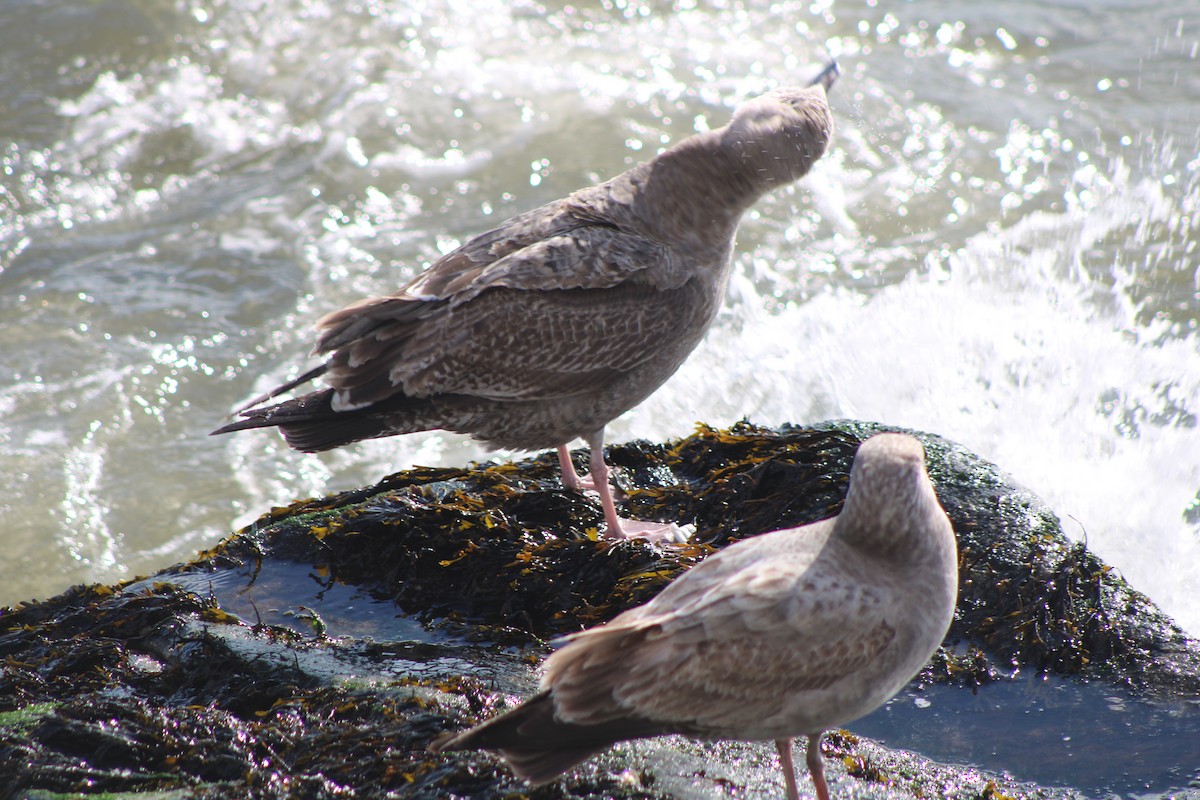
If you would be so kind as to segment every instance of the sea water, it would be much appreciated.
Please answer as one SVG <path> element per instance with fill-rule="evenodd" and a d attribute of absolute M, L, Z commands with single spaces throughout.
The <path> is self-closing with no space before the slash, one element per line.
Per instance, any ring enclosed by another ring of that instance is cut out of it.
<path fill-rule="evenodd" d="M 696 422 L 805 423 L 846 416 L 911 427 L 951 437 L 998 464 L 1052 505 L 1067 529 L 1200 636 L 1200 251 L 1200 5 L 1163 0 L 1088 3 L 802 2 L 371 2 L 201 0 L 171 4 L 4 4 L 0 11 L 0 604 L 53 595 L 76 582 L 112 582 L 184 560 L 276 503 L 366 484 L 406 466 L 461 464 L 491 455 L 464 438 L 435 432 L 377 441 L 318 456 L 291 453 L 271 431 L 209 438 L 233 407 L 306 366 L 316 317 L 364 295 L 392 290 L 455 245 L 517 213 L 612 176 L 696 131 L 723 125 L 740 100 L 805 78 L 811 66 L 835 55 L 845 73 L 829 97 L 839 127 L 831 150 L 807 179 L 761 201 L 743 222 L 727 304 L 706 340 L 668 385 L 609 427 L 609 441 L 687 435 Z"/>

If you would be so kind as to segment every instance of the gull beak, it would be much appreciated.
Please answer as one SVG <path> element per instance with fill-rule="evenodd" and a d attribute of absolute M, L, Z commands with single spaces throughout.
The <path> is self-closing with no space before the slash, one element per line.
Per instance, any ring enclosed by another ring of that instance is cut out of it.
<path fill-rule="evenodd" d="M 820 84 L 828 91 L 836 81 L 840 75 L 841 71 L 835 58 L 830 60 L 813 79 L 809 82 L 808 86 L 813 86 Z"/>

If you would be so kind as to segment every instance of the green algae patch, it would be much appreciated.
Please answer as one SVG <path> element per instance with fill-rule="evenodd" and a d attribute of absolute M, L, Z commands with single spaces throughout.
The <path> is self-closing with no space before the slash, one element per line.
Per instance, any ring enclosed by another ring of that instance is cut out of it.
<path fill-rule="evenodd" d="M 151 791 L 145 792 L 101 792 L 97 793 L 69 792 L 65 793 L 33 790 L 22 795 L 22 800 L 183 800 L 187 798 L 195 797 L 195 793 L 190 790 Z"/>
<path fill-rule="evenodd" d="M 54 713 L 58 706 L 53 702 L 43 702 L 28 705 L 12 711 L 0 712 L 0 734 L 9 735 L 27 732 L 37 724 Z"/>

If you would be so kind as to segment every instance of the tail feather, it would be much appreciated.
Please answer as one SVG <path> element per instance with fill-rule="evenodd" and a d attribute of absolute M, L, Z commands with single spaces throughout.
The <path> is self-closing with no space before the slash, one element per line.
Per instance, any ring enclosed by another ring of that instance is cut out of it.
<path fill-rule="evenodd" d="M 328 368 L 328 363 L 323 363 L 292 380 L 278 386 L 268 392 L 256 397 L 235 410 L 234 414 L 239 414 L 302 385 L 307 383 L 324 374 Z"/>
<path fill-rule="evenodd" d="M 602 747 L 546 750 L 526 750 L 502 749 L 498 752 L 505 759 L 516 776 L 534 785 L 544 784 L 555 779 L 576 766 L 607 749 L 609 744 Z"/>
<path fill-rule="evenodd" d="M 596 724 L 582 725 L 556 719 L 553 699 L 549 691 L 544 691 L 519 706 L 466 731 L 443 735 L 433 742 L 429 749 L 434 752 L 470 749 L 496 750 L 507 760 L 516 776 L 535 784 L 546 783 L 619 741 L 654 736 L 672 732 L 660 723 L 637 717 L 624 717 Z"/>
<path fill-rule="evenodd" d="M 350 444 L 361 440 L 430 429 L 440 424 L 429 400 L 397 396 L 383 403 L 352 411 L 335 411 L 332 406 L 334 390 L 326 389 L 271 406 L 241 411 L 241 417 L 213 431 L 209 435 L 218 435 L 246 429 L 278 427 L 290 447 L 302 452 L 321 452 Z"/>

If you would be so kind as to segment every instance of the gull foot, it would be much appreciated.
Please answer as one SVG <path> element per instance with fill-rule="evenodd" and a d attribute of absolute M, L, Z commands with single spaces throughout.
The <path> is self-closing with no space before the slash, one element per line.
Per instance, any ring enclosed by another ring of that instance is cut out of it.
<path fill-rule="evenodd" d="M 685 544 L 695 531 L 695 526 L 690 524 L 680 525 L 673 523 L 650 522 L 619 517 L 619 526 L 614 532 L 609 525 L 601 534 L 602 538 L 617 541 L 631 539 L 641 539 L 653 544 Z"/>
<path fill-rule="evenodd" d="M 564 483 L 565 488 L 583 493 L 590 492 L 600 493 L 597 482 L 592 479 L 590 474 L 583 476 L 578 476 L 574 486 L 569 486 Z M 629 495 L 616 484 L 610 484 L 610 490 L 615 501 L 623 501 L 628 499 Z"/>

